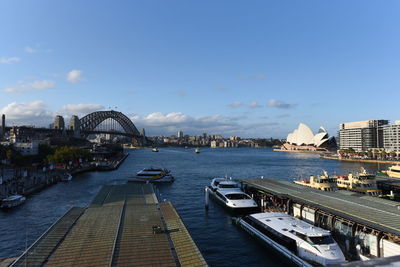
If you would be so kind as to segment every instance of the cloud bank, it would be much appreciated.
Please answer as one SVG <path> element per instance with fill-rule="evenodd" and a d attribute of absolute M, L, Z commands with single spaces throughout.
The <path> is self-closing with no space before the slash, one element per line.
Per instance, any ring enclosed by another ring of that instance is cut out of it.
<path fill-rule="evenodd" d="M 8 64 L 15 63 L 20 61 L 22 60 L 18 57 L 11 57 L 7 58 L 3 57 L 0 57 L 0 64 Z"/>
<path fill-rule="evenodd" d="M 20 81 L 17 85 L 10 87 L 5 88 L 4 91 L 8 93 L 25 93 L 31 91 L 42 91 L 47 89 L 52 88 L 55 86 L 55 82 L 50 80 L 38 80 L 40 81 L 28 82 Z"/>

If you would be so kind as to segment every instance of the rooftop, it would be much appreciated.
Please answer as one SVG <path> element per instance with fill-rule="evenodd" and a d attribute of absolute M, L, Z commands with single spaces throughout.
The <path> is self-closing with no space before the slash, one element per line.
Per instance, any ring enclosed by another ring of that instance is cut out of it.
<path fill-rule="evenodd" d="M 114 185 L 104 186 L 94 199 L 88 208 L 72 208 L 60 219 L 21 256 L 13 266 L 83 266 L 87 267 L 132 266 L 208 266 L 173 206 L 170 202 L 159 203 L 153 190 L 153 186 L 149 184 L 130 183 L 125 185 Z"/>
<path fill-rule="evenodd" d="M 252 178 L 240 180 L 244 183 L 259 190 L 283 197 L 287 197 L 299 203 L 306 204 L 341 217 L 378 230 L 400 236 L 400 216 L 399 203 L 392 201 L 364 195 L 356 193 L 350 193 L 346 191 L 342 191 L 328 192 L 299 185 L 289 182 L 268 178 Z"/>

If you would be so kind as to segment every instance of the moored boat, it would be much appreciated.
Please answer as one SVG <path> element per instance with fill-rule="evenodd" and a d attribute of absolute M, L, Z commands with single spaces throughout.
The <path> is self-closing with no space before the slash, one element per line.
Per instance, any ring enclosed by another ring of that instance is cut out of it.
<path fill-rule="evenodd" d="M 382 191 L 378 189 L 376 181 L 376 176 L 373 174 L 367 173 L 365 169 L 361 167 L 361 171 L 356 174 L 351 173 L 346 176 L 336 176 L 337 185 L 339 189 L 344 189 L 357 192 L 375 196 L 381 195 Z"/>
<path fill-rule="evenodd" d="M 389 166 L 388 170 L 384 171 L 381 172 L 383 173 L 390 177 L 395 178 L 400 178 L 400 165 L 394 165 L 390 167 Z"/>
<path fill-rule="evenodd" d="M 127 182 L 149 182 L 153 183 L 153 182 L 157 183 L 162 182 L 173 182 L 175 178 L 171 175 L 170 170 L 161 168 L 155 168 L 151 167 L 149 168 L 145 168 L 142 170 L 136 173 L 136 175 L 129 178 Z"/>
<path fill-rule="evenodd" d="M 312 176 L 311 175 L 309 180 L 298 180 L 294 181 L 294 183 L 318 189 L 324 191 L 335 191 L 338 189 L 335 178 L 329 176 L 327 172 L 323 169 L 323 174 L 316 177 Z"/>
<path fill-rule="evenodd" d="M 195 148 L 194 152 L 196 153 L 200 153 L 200 148 Z"/>
<path fill-rule="evenodd" d="M 5 209 L 7 209 L 15 207 L 20 205 L 25 202 L 26 198 L 24 196 L 17 194 L 16 195 L 12 195 L 2 200 L 1 203 L 0 208 Z"/>
<path fill-rule="evenodd" d="M 225 178 L 214 178 L 212 181 L 210 186 L 206 187 L 206 189 L 211 196 L 221 205 L 229 210 L 233 212 L 254 212 L 259 210 L 257 203 L 247 194 L 243 192 L 240 188 L 238 183 L 232 180 Z"/>
<path fill-rule="evenodd" d="M 61 179 L 63 182 L 67 182 L 71 181 L 73 177 L 72 176 L 70 173 L 65 173 L 62 177 Z"/>
<path fill-rule="evenodd" d="M 329 231 L 314 226 L 284 213 L 276 212 L 268 212 L 266 213 L 259 213 L 253 214 L 239 218 L 233 218 L 233 222 L 264 243 L 278 251 L 296 264 L 301 266 L 340 264 L 345 262 L 345 258 L 339 246 L 332 237 Z"/>
<path fill-rule="evenodd" d="M 152 150 L 152 152 L 159 152 L 158 148 L 157 147 L 153 147 Z"/>

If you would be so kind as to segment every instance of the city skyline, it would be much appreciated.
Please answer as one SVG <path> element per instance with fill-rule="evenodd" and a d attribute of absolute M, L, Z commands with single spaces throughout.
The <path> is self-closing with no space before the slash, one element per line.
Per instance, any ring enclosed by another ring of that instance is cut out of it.
<path fill-rule="evenodd" d="M 1 2 L 0 32 L 4 41 L 0 43 L 0 113 L 6 114 L 9 125 L 33 124 L 46 127 L 58 115 L 80 117 L 96 110 L 114 109 L 128 115 L 139 129 L 144 127 L 148 136 L 176 134 L 180 130 L 190 135 L 209 133 L 247 137 L 270 137 L 283 138 L 302 121 L 315 131 L 322 125 L 333 135 L 337 132 L 339 123 L 373 119 L 388 119 L 393 123 L 398 117 L 392 112 L 400 93 L 397 72 L 400 68 L 399 37 L 396 33 L 400 23 L 397 13 L 400 3 L 393 1 L 378 2 L 372 1 L 304 2 L 290 1 L 285 3 L 258 1 L 251 3 L 213 2 L 189 3 L 181 1 L 136 3 L 125 0 L 116 4 L 108 0 L 94 4 L 75 1 L 54 3 L 48 0 L 34 1 L 5 1 Z"/>

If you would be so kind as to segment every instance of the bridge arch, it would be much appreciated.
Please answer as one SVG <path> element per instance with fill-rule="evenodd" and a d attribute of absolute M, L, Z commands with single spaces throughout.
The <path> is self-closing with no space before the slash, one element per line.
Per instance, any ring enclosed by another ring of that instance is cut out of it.
<path fill-rule="evenodd" d="M 80 128 L 81 132 L 87 132 L 94 131 L 96 127 L 104 121 L 108 119 L 112 119 L 118 122 L 127 134 L 134 136 L 141 136 L 138 130 L 131 120 L 127 116 L 120 112 L 111 110 L 109 111 L 97 111 L 89 114 L 85 116 L 80 119 Z"/>

